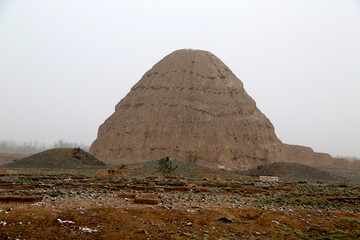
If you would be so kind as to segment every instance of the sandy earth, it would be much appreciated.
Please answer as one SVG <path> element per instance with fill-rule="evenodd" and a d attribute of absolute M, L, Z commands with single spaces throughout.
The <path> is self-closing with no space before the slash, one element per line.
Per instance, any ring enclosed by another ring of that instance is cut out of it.
<path fill-rule="evenodd" d="M 77 179 L 59 178 L 46 179 L 30 177 L 14 177 L 2 176 L 0 196 L 10 196 L 15 197 L 13 201 L 0 203 L 0 238 L 5 239 L 360 239 L 360 186 L 341 185 L 337 186 L 319 186 L 302 184 L 199 180 L 195 181 L 180 179 L 113 179 L 81 178 Z M 42 201 L 33 203 L 15 202 L 17 197 L 21 198 L 41 197 Z M 133 202 L 151 200 L 154 204 L 140 204 Z"/>

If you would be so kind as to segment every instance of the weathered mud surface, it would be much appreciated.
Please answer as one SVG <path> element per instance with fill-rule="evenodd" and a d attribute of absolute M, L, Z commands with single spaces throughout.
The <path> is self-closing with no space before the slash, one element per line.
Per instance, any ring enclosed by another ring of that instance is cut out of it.
<path fill-rule="evenodd" d="M 291 183 L 274 183 L 254 181 L 195 179 L 171 178 L 137 178 L 107 177 L 102 178 L 69 176 L 63 177 L 16 177 L 2 176 L 1 181 L 0 196 L 42 196 L 42 202 L 0 203 L 0 238 L 15 239 L 359 239 L 360 231 L 359 186 L 342 184 L 332 185 L 315 185 Z"/>

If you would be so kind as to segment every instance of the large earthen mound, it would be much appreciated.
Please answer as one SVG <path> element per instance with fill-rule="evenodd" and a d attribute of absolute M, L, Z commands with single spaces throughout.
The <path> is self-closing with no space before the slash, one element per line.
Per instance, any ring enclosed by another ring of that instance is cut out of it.
<path fill-rule="evenodd" d="M 179 50 L 172 53 L 153 66 L 116 106 L 115 111 L 99 128 L 98 135 L 91 147 L 90 152 L 99 159 L 109 164 L 124 164 L 155 160 L 165 156 L 170 156 L 174 159 L 185 161 L 195 156 L 198 164 L 209 167 L 216 168 L 220 166 L 229 169 L 245 169 L 271 162 L 284 160 L 284 151 L 282 143 L 275 134 L 273 125 L 257 107 L 255 102 L 245 91 L 242 83 L 222 61 L 209 52 L 197 50 Z"/>
<path fill-rule="evenodd" d="M 168 55 L 150 69 L 131 90 L 116 106 L 115 111 L 99 128 L 97 139 L 93 143 L 89 152 L 106 163 L 116 165 L 155 160 L 165 156 L 169 156 L 176 160 L 187 161 L 196 158 L 198 164 L 212 168 L 222 168 L 236 170 L 248 169 L 274 162 L 291 162 L 305 164 L 316 168 L 333 169 L 360 169 L 358 162 L 351 163 L 345 159 L 331 157 L 329 154 L 314 152 L 311 148 L 302 146 L 283 144 L 275 134 L 273 125 L 257 107 L 255 102 L 245 91 L 242 83 L 221 60 L 209 52 L 197 50 L 178 50 Z"/>
<path fill-rule="evenodd" d="M 100 161 L 90 154 L 83 150 L 79 148 L 55 148 L 38 153 L 31 156 L 20 159 L 4 165 L 1 167 L 18 168 L 49 168 L 72 169 L 80 168 L 83 169 L 90 169 L 103 168 L 107 165 Z"/>
<path fill-rule="evenodd" d="M 351 180 L 348 177 L 332 174 L 328 172 L 315 168 L 302 164 L 297 163 L 282 162 L 278 162 L 260 166 L 259 166 L 245 172 L 243 172 L 252 176 L 276 176 L 286 178 L 310 179 L 315 180 L 343 181 L 347 182 L 347 181 Z"/>

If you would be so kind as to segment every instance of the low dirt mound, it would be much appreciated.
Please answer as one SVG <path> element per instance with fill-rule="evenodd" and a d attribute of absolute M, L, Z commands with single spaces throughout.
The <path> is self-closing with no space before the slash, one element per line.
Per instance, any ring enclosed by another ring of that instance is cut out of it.
<path fill-rule="evenodd" d="M 14 162 L 3 165 L 2 167 L 17 168 L 50 168 L 73 169 L 77 168 L 84 169 L 93 169 L 104 168 L 106 164 L 100 161 L 90 154 L 83 150 L 79 148 L 57 148 L 44 151 L 37 154 L 14 161 Z"/>
<path fill-rule="evenodd" d="M 273 163 L 262 166 L 245 171 L 242 172 L 242 173 L 253 176 L 276 176 L 286 178 L 310 179 L 317 180 L 342 181 L 349 181 L 350 179 L 346 177 L 342 176 L 335 175 L 325 171 L 305 165 L 297 163 L 281 162 L 276 162 L 278 163 Z"/>

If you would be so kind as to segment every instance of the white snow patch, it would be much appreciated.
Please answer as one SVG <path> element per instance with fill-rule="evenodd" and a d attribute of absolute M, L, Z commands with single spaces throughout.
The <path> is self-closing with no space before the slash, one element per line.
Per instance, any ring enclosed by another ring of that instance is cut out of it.
<path fill-rule="evenodd" d="M 37 202 L 32 205 L 37 206 L 45 205 L 47 203 L 43 202 Z"/>
<path fill-rule="evenodd" d="M 89 228 L 83 227 L 85 228 L 79 227 L 79 231 L 80 230 L 84 232 L 92 233 L 93 232 L 97 232 L 97 231 L 95 228 L 94 230 Z"/>
<path fill-rule="evenodd" d="M 67 220 L 64 220 L 64 221 L 58 218 L 57 221 L 61 224 L 67 224 L 65 223 L 71 224 L 75 224 L 75 222 Z"/>

